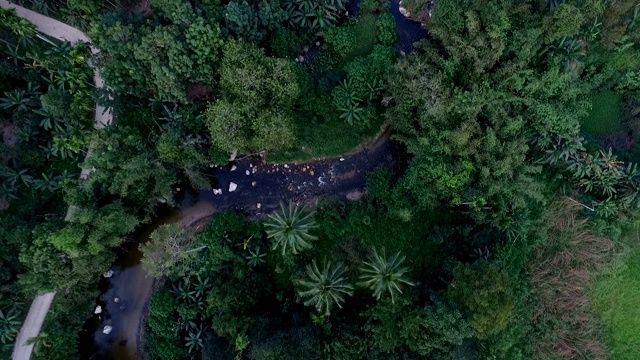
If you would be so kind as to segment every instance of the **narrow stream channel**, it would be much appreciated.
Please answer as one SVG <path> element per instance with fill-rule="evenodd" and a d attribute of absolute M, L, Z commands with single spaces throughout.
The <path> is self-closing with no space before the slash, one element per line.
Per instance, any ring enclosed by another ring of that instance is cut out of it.
<path fill-rule="evenodd" d="M 402 150 L 400 145 L 391 139 L 388 131 L 366 148 L 340 158 L 324 159 L 302 164 L 293 163 L 277 165 L 265 164 L 254 158 L 245 158 L 227 166 L 214 168 L 210 173 L 214 189 L 223 191 L 216 194 L 210 189 L 197 191 L 182 188 L 178 191 L 179 209 L 166 210 L 155 221 L 136 232 L 133 241 L 127 244 L 112 267 L 113 275 L 101 280 L 102 293 L 93 307 L 100 306 L 102 311 L 98 314 L 92 314 L 86 323 L 80 337 L 79 351 L 81 359 L 100 360 L 134 360 L 140 358 L 141 346 L 138 342 L 146 307 L 154 289 L 155 280 L 145 272 L 140 263 L 141 255 L 137 245 L 148 240 L 151 233 L 160 225 L 179 221 L 186 226 L 220 212 L 234 210 L 241 211 L 251 216 L 262 216 L 274 210 L 282 200 L 307 201 L 324 196 L 333 195 L 352 200 L 359 197 L 364 187 L 367 173 L 380 166 L 387 167 L 396 166 Z M 398 0 L 391 0 L 390 13 L 395 17 L 398 40 L 398 50 L 407 53 L 411 51 L 412 44 L 427 35 L 426 30 L 418 23 L 405 18 L 398 10 Z M 103 332 L 106 326 L 111 327 L 108 335 Z M 236 187 L 235 191 L 229 192 L 232 182 Z"/>
<path fill-rule="evenodd" d="M 396 166 L 401 150 L 400 145 L 389 138 L 389 133 L 385 133 L 377 141 L 366 148 L 344 157 L 318 160 L 311 163 L 297 164 L 264 164 L 254 158 L 246 158 L 224 167 L 214 168 L 211 173 L 215 189 L 221 189 L 223 194 L 216 194 L 211 190 L 201 190 L 181 189 L 178 195 L 181 207 L 173 212 L 167 211 L 153 222 L 137 231 L 132 242 L 124 246 L 129 250 L 122 252 L 112 267 L 112 277 L 101 279 L 103 291 L 95 305 L 101 307 L 102 312 L 91 316 L 80 335 L 80 354 L 82 359 L 97 360 L 101 359 L 128 360 L 139 359 L 140 348 L 137 340 L 142 326 L 141 321 L 154 286 L 154 279 L 146 273 L 140 264 L 141 255 L 136 246 L 148 240 L 150 234 L 160 225 L 178 221 L 188 225 L 223 211 L 238 210 L 250 216 L 259 217 L 276 209 L 281 201 L 291 199 L 295 201 L 309 201 L 323 196 L 334 195 L 346 199 L 358 198 L 364 187 L 367 173 L 380 166 L 387 167 Z M 234 192 L 228 191 L 232 182 L 238 186 Z M 111 327 L 108 334 L 102 333 L 106 326 Z"/>

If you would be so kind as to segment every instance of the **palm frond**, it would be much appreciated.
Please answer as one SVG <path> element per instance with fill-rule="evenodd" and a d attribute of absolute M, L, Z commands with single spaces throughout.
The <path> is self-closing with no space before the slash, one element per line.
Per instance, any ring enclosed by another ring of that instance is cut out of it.
<path fill-rule="evenodd" d="M 414 284 L 405 275 L 409 270 L 405 267 L 401 267 L 406 257 L 401 256 L 399 252 L 386 258 L 386 252 L 384 247 L 379 255 L 375 247 L 361 269 L 362 274 L 360 277 L 360 281 L 359 285 L 373 290 L 373 295 L 378 301 L 384 293 L 389 293 L 393 303 L 398 294 L 402 294 L 402 288 L 404 285 L 413 286 Z"/>

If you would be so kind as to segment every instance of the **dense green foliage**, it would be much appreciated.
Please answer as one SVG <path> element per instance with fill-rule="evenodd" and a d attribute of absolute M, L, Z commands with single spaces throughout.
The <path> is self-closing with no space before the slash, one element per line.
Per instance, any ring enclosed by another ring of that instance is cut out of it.
<path fill-rule="evenodd" d="M 599 135 L 620 130 L 623 115 L 622 114 L 622 97 L 612 91 L 608 91 L 591 95 L 592 109 L 587 117 L 582 120 L 582 126 L 585 131 L 594 135 Z"/>
<path fill-rule="evenodd" d="M 633 238 L 631 247 L 617 261 L 612 269 L 604 274 L 596 282 L 591 295 L 595 310 L 602 322 L 605 342 L 609 347 L 612 359 L 632 359 L 634 350 L 640 341 L 640 335 L 638 331 L 638 318 L 639 320 L 638 308 L 628 302 L 639 296 L 640 286 L 637 275 L 640 270 L 640 253 L 634 236 L 629 233 L 625 235 Z"/>
<path fill-rule="evenodd" d="M 200 234 L 177 223 L 160 226 L 141 247 L 143 267 L 164 284 L 150 300 L 143 348 L 151 359 L 483 359 L 580 358 L 580 348 L 597 357 L 618 356 L 628 348 L 619 338 L 633 336 L 632 311 L 616 297 L 634 295 L 634 257 L 602 279 L 592 295 L 604 325 L 601 329 L 585 294 L 596 272 L 603 270 L 610 256 L 617 233 L 635 216 L 640 192 L 636 139 L 640 130 L 640 37 L 637 5 L 632 0 L 604 1 L 437 0 L 430 15 L 426 1 L 406 3 L 427 26 L 430 34 L 405 55 L 395 46 L 405 27 L 397 29 L 387 1 L 295 0 L 104 2 L 72 0 L 64 4 L 25 0 L 27 6 L 86 29 L 101 54 L 90 59 L 101 67 L 108 89 L 92 90 L 88 46 L 52 42 L 10 11 L 0 10 L 0 230 L 2 274 L 0 278 L 0 356 L 8 355 L 28 299 L 38 291 L 59 291 L 36 346 L 35 358 L 71 359 L 77 351 L 77 336 L 97 293 L 97 282 L 129 235 L 152 220 L 160 208 L 176 205 L 177 185 L 208 190 L 213 186 L 207 169 L 226 163 L 230 153 L 268 155 L 269 161 L 299 161 L 345 153 L 375 136 L 383 125 L 392 127 L 402 149 L 367 176 L 365 198 L 353 203 L 325 197 L 310 209 L 292 202 L 262 219 L 235 212 L 218 213 Z M 94 101 L 112 107 L 118 125 L 93 130 Z M 77 179 L 81 168 L 91 171 L 87 178 Z"/>
<path fill-rule="evenodd" d="M 311 242 L 318 239 L 310 233 L 315 226 L 312 212 L 305 213 L 304 206 L 296 206 L 290 202 L 288 205 L 281 204 L 279 212 L 269 215 L 269 220 L 265 224 L 267 236 L 274 241 L 273 250 L 281 248 L 283 256 L 289 253 L 296 255 L 299 252 L 312 247 Z"/>

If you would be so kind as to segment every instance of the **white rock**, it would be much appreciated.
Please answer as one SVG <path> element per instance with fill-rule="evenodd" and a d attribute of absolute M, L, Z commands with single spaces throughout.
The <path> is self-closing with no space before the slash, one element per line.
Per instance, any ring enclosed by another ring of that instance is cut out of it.
<path fill-rule="evenodd" d="M 94 314 L 101 314 L 102 312 L 102 308 L 99 304 L 98 307 L 97 305 L 94 311 Z"/>
<path fill-rule="evenodd" d="M 246 170 L 245 173 L 248 177 L 251 173 L 249 170 Z"/>
<path fill-rule="evenodd" d="M 118 297 L 114 297 L 114 301 L 115 303 L 119 303 L 120 302 L 120 298 Z"/>
<path fill-rule="evenodd" d="M 257 203 L 256 207 L 258 208 L 256 209 L 260 209 L 261 207 L 261 203 Z"/>
<path fill-rule="evenodd" d="M 232 166 L 230 171 L 235 171 L 237 168 L 238 167 L 234 165 Z"/>
<path fill-rule="evenodd" d="M 221 195 L 222 193 L 222 189 L 212 189 L 214 195 Z"/>
<path fill-rule="evenodd" d="M 255 182 L 257 181 L 253 181 L 252 184 L 253 187 L 255 187 L 257 183 Z"/>
<path fill-rule="evenodd" d="M 233 182 L 230 182 L 229 187 L 229 192 L 234 192 L 237 188 L 237 184 Z"/>
<path fill-rule="evenodd" d="M 407 18 L 411 15 L 409 11 L 403 7 L 399 7 L 399 11 L 403 16 Z"/>
<path fill-rule="evenodd" d="M 345 160 L 342 156 L 339 160 L 341 161 L 341 162 Z"/>
<path fill-rule="evenodd" d="M 234 150 L 230 156 L 229 161 L 231 161 L 235 160 L 235 159 L 237 155 L 237 150 Z"/>
<path fill-rule="evenodd" d="M 288 164 L 284 164 L 284 168 L 289 168 Z"/>
<path fill-rule="evenodd" d="M 102 332 L 104 333 L 102 334 L 108 334 L 112 331 L 112 327 L 108 325 L 104 327 Z"/>
<path fill-rule="evenodd" d="M 214 168 L 215 165 L 214 164 L 210 164 L 209 166 L 210 168 Z"/>
<path fill-rule="evenodd" d="M 176 190 L 177 191 L 179 192 L 181 189 L 180 187 L 177 187 Z"/>
<path fill-rule="evenodd" d="M 108 278 L 112 277 L 114 273 L 114 271 L 113 270 L 109 270 L 103 274 L 103 277 Z"/>

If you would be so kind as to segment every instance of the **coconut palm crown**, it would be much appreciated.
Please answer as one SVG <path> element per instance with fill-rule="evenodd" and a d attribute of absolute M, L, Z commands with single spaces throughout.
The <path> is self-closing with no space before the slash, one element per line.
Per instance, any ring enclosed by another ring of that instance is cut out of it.
<path fill-rule="evenodd" d="M 405 285 L 413 286 L 414 284 L 404 274 L 408 272 L 408 268 L 402 266 L 406 256 L 400 256 L 399 252 L 386 258 L 384 247 L 379 255 L 374 247 L 371 253 L 361 268 L 362 273 L 360 277 L 361 282 L 358 285 L 369 288 L 373 291 L 373 295 L 378 301 L 385 292 L 390 294 L 393 303 L 397 295 L 402 293 L 402 286 Z"/>
<path fill-rule="evenodd" d="M 273 249 L 281 248 L 283 256 L 288 253 L 297 254 L 303 250 L 311 248 L 311 242 L 317 239 L 317 237 L 309 233 L 316 225 L 313 217 L 314 213 L 305 211 L 305 206 L 295 206 L 290 201 L 288 205 L 280 204 L 280 211 L 273 214 L 269 215 L 269 219 L 265 222 L 266 232 L 268 237 L 274 240 Z"/>
<path fill-rule="evenodd" d="M 339 263 L 333 264 L 325 260 L 322 269 L 319 269 L 315 260 L 313 260 L 312 264 L 307 266 L 307 275 L 306 279 L 297 281 L 305 290 L 297 292 L 305 300 L 303 305 L 310 306 L 314 306 L 318 311 L 324 315 L 330 315 L 330 311 L 334 304 L 341 308 L 346 296 L 351 296 L 353 293 L 353 286 L 348 282 L 348 278 L 344 274 L 346 270 L 343 264 Z"/>

